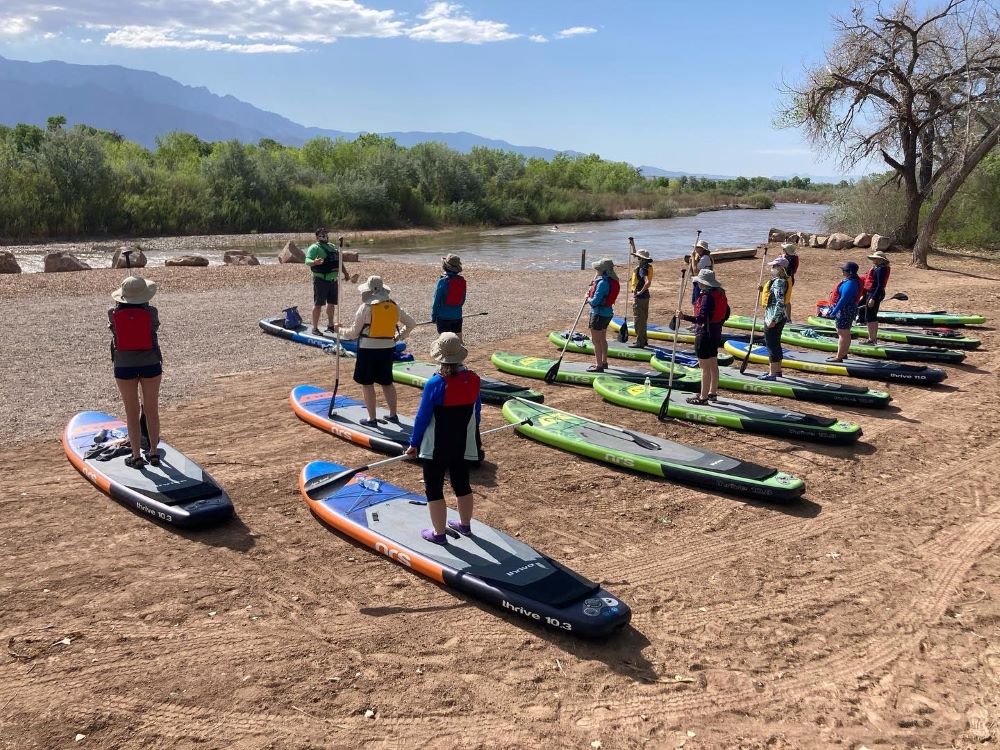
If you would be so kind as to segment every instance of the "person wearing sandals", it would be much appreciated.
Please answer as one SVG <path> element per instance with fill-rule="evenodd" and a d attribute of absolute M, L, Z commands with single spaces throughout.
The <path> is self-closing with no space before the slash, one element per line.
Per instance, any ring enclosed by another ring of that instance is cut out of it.
<path fill-rule="evenodd" d="M 438 333 L 455 332 L 462 340 L 462 313 L 467 291 L 466 279 L 461 275 L 462 265 L 460 257 L 454 254 L 450 254 L 442 258 L 443 275 L 437 280 L 431 311 L 431 321 L 436 325 Z"/>
<path fill-rule="evenodd" d="M 342 334 L 343 339 L 358 339 L 358 345 L 353 380 L 362 387 L 363 398 L 369 418 L 359 423 L 366 426 L 377 426 L 375 383 L 381 386 L 389 413 L 388 421 L 398 423 L 397 408 L 397 395 L 393 380 L 393 362 L 396 340 L 405 339 L 417 322 L 390 297 L 391 289 L 383 284 L 381 276 L 370 276 L 359 288 L 363 300 L 356 312 L 353 326 Z"/>
<path fill-rule="evenodd" d="M 606 257 L 592 263 L 592 268 L 597 272 L 589 290 L 587 301 L 591 308 L 589 319 L 590 336 L 594 347 L 596 364 L 587 369 L 592 372 L 603 372 L 608 366 L 608 356 L 607 329 L 613 317 L 613 307 L 620 290 L 620 283 L 611 259 Z"/>
<path fill-rule="evenodd" d="M 760 380 L 773 381 L 782 376 L 781 366 L 783 355 L 781 336 L 787 320 L 788 308 L 786 297 L 789 287 L 787 272 L 789 265 L 787 258 L 782 256 L 769 263 L 771 277 L 765 285 L 761 293 L 763 309 L 765 343 L 768 350 L 769 372 L 758 376 Z"/>
<path fill-rule="evenodd" d="M 440 364 L 439 372 L 434 374 L 424 387 L 406 455 L 422 459 L 423 477 L 432 528 L 422 530 L 421 535 L 427 541 L 442 545 L 447 544 L 447 528 L 464 535 L 471 535 L 474 498 L 470 483 L 468 463 L 479 461 L 478 439 L 481 405 L 479 376 L 464 366 L 468 351 L 456 333 L 446 332 L 440 335 L 431 348 L 431 358 Z M 444 498 L 444 481 L 446 473 L 457 498 L 459 521 L 447 521 L 447 508 Z"/>
<path fill-rule="evenodd" d="M 116 304 L 108 310 L 108 326 L 112 333 L 111 353 L 115 380 L 125 406 L 127 431 L 131 454 L 124 463 L 131 468 L 141 469 L 147 462 L 153 466 L 160 466 L 159 445 L 160 438 L 159 395 L 162 373 L 162 356 L 158 341 L 159 318 L 157 309 L 149 304 L 156 291 L 156 284 L 130 275 L 111 296 Z M 148 433 L 148 446 L 144 459 L 141 455 L 143 415 Z"/>
<path fill-rule="evenodd" d="M 650 251 L 643 249 L 638 249 L 634 254 L 637 259 L 637 263 L 630 280 L 630 288 L 634 295 L 633 302 L 634 317 L 633 326 L 636 337 L 635 343 L 629 344 L 629 348 L 645 348 L 647 344 L 647 331 L 651 281 L 653 277 L 652 261 Z"/>
<path fill-rule="evenodd" d="M 881 302 L 885 297 L 887 284 L 891 270 L 888 257 L 881 251 L 876 251 L 867 256 L 873 263 L 872 267 L 866 274 L 863 280 L 864 297 L 859 307 L 858 314 L 858 322 L 867 325 L 868 333 L 868 339 L 862 343 L 876 345 L 879 325 L 877 317 Z"/>
<path fill-rule="evenodd" d="M 848 355 L 851 342 L 851 329 L 858 312 L 858 306 L 863 288 L 862 283 L 858 275 L 859 265 L 853 261 L 849 261 L 840 266 L 844 277 L 836 289 L 836 302 L 829 312 L 829 316 L 835 320 L 835 326 L 838 337 L 838 347 L 836 355 L 826 359 L 832 362 L 842 362 Z"/>
<path fill-rule="evenodd" d="M 696 300 L 694 307 L 694 315 L 681 314 L 681 318 L 694 324 L 695 338 L 695 351 L 702 373 L 700 394 L 686 399 L 689 404 L 702 405 L 718 399 L 717 393 L 719 380 L 718 349 L 722 343 L 722 327 L 730 312 L 726 294 L 713 269 L 703 268 L 692 281 L 702 289 Z"/>
<path fill-rule="evenodd" d="M 692 255 L 688 257 L 689 272 L 693 281 L 697 277 L 701 270 L 707 269 L 714 270 L 714 262 L 711 256 L 708 243 L 704 240 L 699 240 L 696 244 Z M 694 304 L 702 290 L 697 284 L 692 284 L 692 288 L 691 303 Z"/>

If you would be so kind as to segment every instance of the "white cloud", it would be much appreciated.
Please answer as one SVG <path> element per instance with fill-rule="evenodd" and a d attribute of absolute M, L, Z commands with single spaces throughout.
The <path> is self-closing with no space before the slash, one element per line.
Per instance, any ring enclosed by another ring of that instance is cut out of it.
<path fill-rule="evenodd" d="M 536 34 L 529 36 L 529 41 L 537 43 L 545 43 L 549 41 L 545 36 Z"/>
<path fill-rule="evenodd" d="M 0 36 L 19 36 L 24 34 L 31 30 L 34 24 L 39 20 L 35 17 L 9 15 L 7 16 L 0 16 Z"/>
<path fill-rule="evenodd" d="M 583 26 L 574 26 L 576 27 L 571 27 L 558 32 L 557 36 L 560 38 L 568 38 L 576 36 L 586 35 L 596 33 L 597 29 L 593 27 Z"/>
<path fill-rule="evenodd" d="M 508 31 L 508 25 L 500 22 L 476 20 L 463 11 L 463 6 L 446 2 L 433 2 L 425 13 L 418 16 L 424 23 L 407 29 L 406 33 L 411 39 L 448 43 L 458 43 L 477 44 L 504 41 L 517 38 L 522 35 Z"/>
<path fill-rule="evenodd" d="M 302 51 L 302 48 L 289 44 L 237 44 L 202 38 L 187 38 L 174 30 L 149 27 L 128 26 L 105 35 L 103 43 L 107 45 L 135 49 L 180 49 L 231 52 L 247 54 L 276 53 L 293 53 Z"/>

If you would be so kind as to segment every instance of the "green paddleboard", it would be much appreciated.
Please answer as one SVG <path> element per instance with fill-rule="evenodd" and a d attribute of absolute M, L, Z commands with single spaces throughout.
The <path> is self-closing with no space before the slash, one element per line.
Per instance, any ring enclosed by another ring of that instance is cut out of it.
<path fill-rule="evenodd" d="M 593 363 L 581 363 L 564 359 L 560 366 L 556 382 L 590 386 L 595 378 L 603 374 L 607 374 L 636 382 L 643 382 L 647 377 L 653 382 L 666 383 L 667 376 L 654 369 L 637 367 L 633 368 L 611 366 L 602 373 L 587 371 Z M 502 372 L 528 378 L 543 379 L 550 368 L 557 360 L 503 352 L 495 352 L 491 358 L 492 363 Z"/>
<path fill-rule="evenodd" d="M 669 361 L 671 357 L 671 347 L 665 346 L 649 345 L 643 348 L 632 348 L 613 340 L 609 336 L 608 347 L 608 354 L 609 358 L 648 362 L 652 356 Z M 573 338 L 566 347 L 567 351 L 575 353 L 594 355 L 593 343 L 589 336 L 581 333 L 574 333 Z M 678 349 L 675 356 L 677 362 L 687 365 L 697 365 L 697 355 L 690 349 Z M 548 337 L 550 342 L 561 350 L 566 343 L 566 333 L 552 331 Z M 733 362 L 732 354 L 719 349 L 718 360 L 720 365 L 727 365 Z"/>
<path fill-rule="evenodd" d="M 908 329 L 880 324 L 877 334 L 877 340 L 906 344 L 963 350 L 977 349 L 982 344 L 980 339 L 963 336 L 951 328 Z M 835 320 L 817 316 L 809 316 L 806 321 L 819 332 L 832 336 L 836 335 Z M 852 335 L 868 339 L 868 328 L 863 325 L 852 326 Z"/>

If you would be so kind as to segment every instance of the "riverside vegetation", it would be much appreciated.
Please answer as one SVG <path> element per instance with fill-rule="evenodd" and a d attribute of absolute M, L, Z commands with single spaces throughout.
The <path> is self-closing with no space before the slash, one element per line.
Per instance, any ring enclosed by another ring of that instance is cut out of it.
<path fill-rule="evenodd" d="M 666 219 L 678 211 L 723 206 L 772 207 L 775 201 L 828 203 L 834 189 L 796 177 L 786 181 L 761 177 L 718 180 L 694 177 L 648 179 L 628 163 L 603 160 L 598 155 L 576 156 L 561 154 L 549 161 L 482 147 L 464 155 L 435 142 L 404 148 L 389 138 L 367 133 L 353 141 L 316 138 L 296 148 L 265 139 L 253 145 L 232 141 L 209 143 L 187 133 L 173 132 L 158 139 L 157 148 L 149 150 L 114 133 L 82 125 L 67 128 L 65 117 L 49 117 L 47 129 L 25 124 L 0 128 L 0 238 L 19 239 L 296 231 L 319 224 L 355 229 L 556 223 L 610 219 L 625 211 Z"/>

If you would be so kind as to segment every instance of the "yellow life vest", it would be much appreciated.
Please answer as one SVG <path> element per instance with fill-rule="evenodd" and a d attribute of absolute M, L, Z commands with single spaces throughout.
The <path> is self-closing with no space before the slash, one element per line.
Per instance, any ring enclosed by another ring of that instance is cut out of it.
<path fill-rule="evenodd" d="M 370 338 L 391 339 L 396 335 L 399 318 L 399 306 L 391 300 L 370 303 L 371 322 L 364 335 Z"/>
<path fill-rule="evenodd" d="M 638 272 L 638 267 L 632 270 L 630 281 L 630 288 L 633 292 L 638 290 L 641 284 Z M 647 277 L 649 280 L 651 285 L 653 278 L 653 268 L 652 263 L 647 265 Z"/>
<path fill-rule="evenodd" d="M 764 285 L 760 295 L 760 303 L 762 307 L 766 308 L 769 300 L 772 278 L 763 284 Z M 785 304 L 791 304 L 791 299 L 793 284 L 791 277 L 785 277 L 786 289 L 784 297 Z"/>

